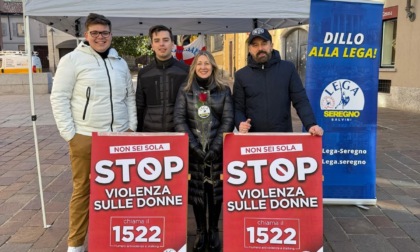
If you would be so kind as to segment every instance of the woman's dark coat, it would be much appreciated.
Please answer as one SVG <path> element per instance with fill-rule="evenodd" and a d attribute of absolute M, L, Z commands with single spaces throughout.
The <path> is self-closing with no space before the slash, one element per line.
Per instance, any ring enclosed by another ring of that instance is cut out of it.
<path fill-rule="evenodd" d="M 178 132 L 186 132 L 189 137 L 189 171 L 191 178 L 189 181 L 189 203 L 204 206 L 204 199 L 205 195 L 203 182 L 204 178 L 204 165 L 194 153 L 193 148 L 202 148 L 200 142 L 200 137 L 197 131 L 196 117 L 197 109 L 195 105 L 197 97 L 196 96 L 200 91 L 200 86 L 194 82 L 190 91 L 184 91 L 186 83 L 183 84 L 178 93 L 174 113 L 175 130 Z M 210 94 L 208 101 L 211 111 L 211 128 L 209 136 L 209 150 L 213 150 L 218 156 L 217 160 L 213 161 L 210 169 L 212 180 L 214 181 L 213 188 L 215 202 L 222 202 L 223 191 L 222 182 L 219 177 L 222 173 L 223 139 L 223 134 L 227 132 L 232 132 L 234 127 L 234 115 L 233 102 L 230 88 L 226 86 L 222 90 L 217 87 L 215 83 L 211 83 L 208 87 Z"/>

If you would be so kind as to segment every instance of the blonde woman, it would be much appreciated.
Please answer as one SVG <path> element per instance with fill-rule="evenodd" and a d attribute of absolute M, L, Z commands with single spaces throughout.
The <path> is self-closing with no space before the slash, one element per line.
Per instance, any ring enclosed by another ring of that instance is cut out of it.
<path fill-rule="evenodd" d="M 178 93 L 174 113 L 175 130 L 179 132 L 186 132 L 189 136 L 189 172 L 191 176 L 189 183 L 189 202 L 193 207 L 197 228 L 197 234 L 194 246 L 194 251 L 205 251 L 207 246 L 210 251 L 220 251 L 221 245 L 218 230 L 218 222 L 221 211 L 223 193 L 220 175 L 222 173 L 223 133 L 233 131 L 234 125 L 234 113 L 231 92 L 226 80 L 222 78 L 213 56 L 208 51 L 200 51 L 195 57 L 190 68 L 188 79 L 183 85 Z"/>

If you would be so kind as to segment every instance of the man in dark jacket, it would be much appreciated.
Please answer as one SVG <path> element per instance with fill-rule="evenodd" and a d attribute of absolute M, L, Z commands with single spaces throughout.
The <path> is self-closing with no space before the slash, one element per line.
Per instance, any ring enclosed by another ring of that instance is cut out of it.
<path fill-rule="evenodd" d="M 186 79 L 189 69 L 187 65 L 177 60 L 172 57 L 173 37 L 171 30 L 163 25 L 158 25 L 150 28 L 149 33 L 152 49 L 155 55 L 155 60 L 149 65 L 144 68 L 139 70 L 137 82 L 136 96 L 137 116 L 138 121 L 137 128 L 137 132 L 173 132 L 174 128 L 173 115 L 175 102 L 177 94 L 179 88 Z"/>
<path fill-rule="evenodd" d="M 318 126 L 305 90 L 294 66 L 291 62 L 281 60 L 279 52 L 273 49 L 272 38 L 270 34 L 266 29 L 260 28 L 256 28 L 251 32 L 247 41 L 249 49 L 248 60 L 248 65 L 236 72 L 233 93 L 235 109 L 235 125 L 240 133 L 254 132 L 292 132 L 291 105 L 292 103 L 306 130 L 313 135 L 322 136 L 323 132 L 322 128 Z"/>

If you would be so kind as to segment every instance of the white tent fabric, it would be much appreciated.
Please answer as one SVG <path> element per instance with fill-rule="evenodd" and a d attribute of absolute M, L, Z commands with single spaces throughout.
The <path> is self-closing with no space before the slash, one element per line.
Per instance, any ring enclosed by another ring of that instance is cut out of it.
<path fill-rule="evenodd" d="M 157 24 L 161 24 L 171 28 L 174 35 L 193 34 L 218 34 L 248 32 L 257 27 L 262 27 L 268 29 L 277 29 L 309 23 L 310 0 L 212 0 L 208 1 L 196 0 L 87 0 L 23 0 L 23 6 L 25 21 L 25 42 L 28 53 L 28 59 L 31 63 L 31 44 L 29 30 L 29 17 L 80 38 L 83 34 L 85 18 L 89 13 L 96 13 L 104 15 L 111 20 L 113 36 L 147 35 L 150 27 Z M 39 183 L 41 203 L 44 227 L 47 228 L 43 195 L 36 128 L 36 119 L 33 90 L 32 74 L 29 75 L 31 106 Z M 372 3 L 383 3 L 383 0 L 333 0 L 337 1 Z M 28 64 L 30 73 L 32 64 Z"/>
<path fill-rule="evenodd" d="M 83 26 L 86 16 L 90 13 L 98 13 L 104 15 L 112 21 L 112 31 L 114 36 L 148 34 L 148 28 L 159 23 L 172 28 L 173 34 L 218 34 L 244 32 L 248 32 L 257 26 L 269 29 L 283 28 L 308 23 L 310 4 L 310 0 L 215 0 L 208 1 L 190 0 L 126 0 L 122 1 L 108 0 L 75 0 L 71 1 L 65 0 L 27 0 L 25 7 L 26 15 L 41 22 L 77 37 L 83 34 Z M 357 0 L 353 2 L 376 2 L 378 1 Z"/>
<path fill-rule="evenodd" d="M 157 24 L 162 24 L 172 28 L 173 34 L 214 34 L 240 32 L 249 32 L 254 26 L 253 19 L 257 19 L 256 26 L 271 29 L 297 25 L 308 22 L 310 0 L 261 0 L 257 1 L 239 0 L 214 0 L 208 1 L 186 0 L 130 0 L 120 1 L 98 0 L 76 0 L 72 1 L 64 0 L 28 0 L 26 6 L 26 14 L 42 22 L 73 35 L 80 34 L 86 17 L 91 12 L 102 14 L 111 19 L 113 36 L 143 34 L 147 35 L 150 27 Z M 78 23 L 80 27 L 76 28 Z"/>

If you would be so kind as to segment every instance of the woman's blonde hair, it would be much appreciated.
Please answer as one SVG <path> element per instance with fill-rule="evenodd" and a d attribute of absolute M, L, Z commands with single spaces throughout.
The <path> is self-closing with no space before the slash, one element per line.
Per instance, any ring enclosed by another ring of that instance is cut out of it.
<path fill-rule="evenodd" d="M 222 89 L 228 87 L 228 81 L 224 78 L 223 78 L 220 70 L 217 65 L 215 60 L 211 53 L 207 51 L 199 51 L 195 56 L 193 61 L 190 67 L 190 69 L 188 77 L 187 84 L 184 90 L 187 91 L 191 90 L 192 84 L 197 76 L 196 74 L 196 70 L 198 59 L 201 56 L 206 56 L 210 62 L 212 66 L 212 72 L 209 78 L 209 83 L 214 82 L 219 89 Z"/>

